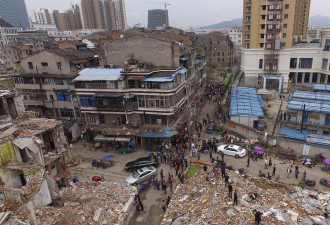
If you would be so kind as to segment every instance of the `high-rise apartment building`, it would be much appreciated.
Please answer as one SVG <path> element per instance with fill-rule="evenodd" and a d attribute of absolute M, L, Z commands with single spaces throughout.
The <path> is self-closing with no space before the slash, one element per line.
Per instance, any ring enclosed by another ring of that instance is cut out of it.
<path fill-rule="evenodd" d="M 126 29 L 127 26 L 125 5 L 124 0 L 81 0 L 81 4 L 83 16 L 83 22 L 86 29 L 110 29 L 108 30 L 116 29 L 114 30 L 122 29 Z"/>
<path fill-rule="evenodd" d="M 310 6 L 310 0 L 243 0 L 244 4 L 243 11 L 242 64 L 242 68 L 245 73 L 245 84 L 251 86 L 261 86 L 263 83 L 263 88 L 272 90 L 287 91 L 289 71 L 289 69 L 284 68 L 284 52 L 288 53 L 288 50 L 292 48 L 294 44 L 301 40 L 306 39 Z"/>
<path fill-rule="evenodd" d="M 54 21 L 53 16 L 49 11 L 48 9 L 42 9 L 38 10 L 33 10 L 32 13 L 32 17 L 31 19 L 33 23 L 40 24 L 54 24 Z"/>
<path fill-rule="evenodd" d="M 15 27 L 18 28 L 26 29 L 30 27 L 30 24 L 28 16 L 26 7 L 25 2 L 24 0 L 0 0 L 0 17 L 2 18 L 10 24 Z"/>
<path fill-rule="evenodd" d="M 152 9 L 154 10 L 148 10 L 148 28 L 152 29 L 156 29 L 158 27 L 169 26 L 168 11 L 169 10 L 156 9 Z"/>
<path fill-rule="evenodd" d="M 82 29 L 82 24 L 79 5 L 76 5 L 71 7 L 73 8 L 62 13 L 61 14 L 58 10 L 54 10 L 53 13 L 55 23 L 59 31 L 63 31 L 74 30 Z"/>

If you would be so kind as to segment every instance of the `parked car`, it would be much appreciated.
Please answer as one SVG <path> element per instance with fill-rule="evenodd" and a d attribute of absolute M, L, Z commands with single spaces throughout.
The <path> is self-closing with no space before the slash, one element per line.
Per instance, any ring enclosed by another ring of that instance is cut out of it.
<path fill-rule="evenodd" d="M 139 169 L 131 174 L 130 176 L 126 178 L 126 183 L 132 185 L 138 184 L 138 183 L 146 181 L 150 179 L 152 179 L 157 175 L 157 171 L 155 167 L 151 166 L 147 167 L 144 167 L 140 169 Z"/>
<path fill-rule="evenodd" d="M 229 145 L 223 145 L 219 146 L 217 152 L 219 152 L 217 153 L 224 152 L 225 155 L 235 156 L 236 158 L 243 157 L 246 155 L 246 149 L 243 148 L 237 145 L 232 145 L 233 144 Z"/>
<path fill-rule="evenodd" d="M 208 126 L 206 130 L 207 133 L 213 133 L 216 126 L 216 123 L 212 122 L 208 125 Z"/>
<path fill-rule="evenodd" d="M 141 168 L 151 166 L 157 167 L 160 164 L 157 161 L 153 160 L 148 157 L 142 157 L 144 158 L 139 158 L 133 161 L 129 162 L 125 165 L 125 170 L 131 172 L 135 171 Z"/>

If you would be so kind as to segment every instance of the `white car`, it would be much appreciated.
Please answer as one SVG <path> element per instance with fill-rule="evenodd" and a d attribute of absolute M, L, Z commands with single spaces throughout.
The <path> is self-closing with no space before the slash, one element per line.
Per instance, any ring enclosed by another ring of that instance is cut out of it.
<path fill-rule="evenodd" d="M 235 156 L 236 158 L 243 157 L 246 155 L 246 150 L 243 148 L 237 145 L 222 145 L 218 147 L 217 152 L 219 153 L 224 152 L 225 155 Z"/>
<path fill-rule="evenodd" d="M 126 178 L 126 183 L 132 185 L 137 184 L 141 182 L 146 181 L 146 180 L 154 178 L 157 174 L 157 172 L 156 168 L 152 166 L 147 166 L 149 167 L 144 167 L 140 169 L 139 169 L 131 174 L 130 176 Z"/>

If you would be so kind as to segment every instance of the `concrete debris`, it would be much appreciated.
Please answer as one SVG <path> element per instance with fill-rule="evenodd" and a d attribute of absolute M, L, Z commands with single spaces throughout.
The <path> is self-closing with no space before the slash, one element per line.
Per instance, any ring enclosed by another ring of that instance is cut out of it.
<path fill-rule="evenodd" d="M 83 162 L 87 162 L 91 163 L 92 161 L 92 159 L 81 157 L 83 156 L 74 156 L 67 159 L 67 166 L 69 167 L 73 167 L 78 165 Z"/>
<path fill-rule="evenodd" d="M 233 186 L 233 190 L 237 190 L 238 196 L 238 206 L 233 206 L 233 199 L 228 197 L 228 189 L 225 185 L 224 179 L 220 176 L 216 177 L 209 171 L 212 176 L 209 182 L 205 180 L 206 172 L 199 170 L 194 176 L 186 180 L 184 184 L 179 184 L 175 190 L 161 224 L 163 225 L 184 224 L 194 225 L 201 224 L 254 224 L 254 209 L 258 210 L 263 213 L 262 220 L 262 224 L 266 225 L 281 224 L 297 224 L 301 225 L 318 224 L 328 224 L 322 215 L 324 211 L 330 204 L 329 192 L 318 192 L 310 190 L 304 190 L 295 186 L 293 191 L 288 191 L 286 187 L 281 183 L 277 183 L 264 179 L 248 179 L 232 171 L 227 171 Z M 209 200 L 203 204 L 202 201 L 206 199 Z"/>
<path fill-rule="evenodd" d="M 116 183 L 85 182 L 87 183 L 81 183 L 74 188 L 67 188 L 61 189 L 59 196 L 55 199 L 53 199 L 53 206 L 44 207 L 36 211 L 37 217 L 42 225 L 61 224 L 93 224 L 97 225 L 102 224 L 110 224 L 109 221 L 113 224 L 123 224 L 128 218 L 133 207 L 135 209 L 134 201 L 134 197 L 137 192 L 137 188 L 130 186 L 126 186 Z"/>

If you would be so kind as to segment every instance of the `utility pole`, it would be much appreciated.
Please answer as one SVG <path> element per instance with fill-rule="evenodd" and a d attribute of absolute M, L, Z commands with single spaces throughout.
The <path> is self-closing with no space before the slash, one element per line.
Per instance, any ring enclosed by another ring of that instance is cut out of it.
<path fill-rule="evenodd" d="M 305 111 L 305 103 L 304 105 L 302 115 L 302 119 L 301 126 L 300 133 L 302 133 L 304 121 Z"/>

